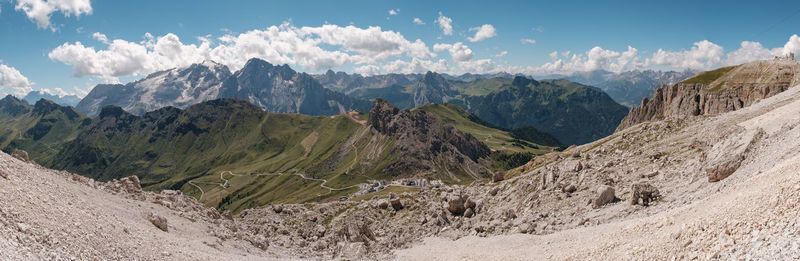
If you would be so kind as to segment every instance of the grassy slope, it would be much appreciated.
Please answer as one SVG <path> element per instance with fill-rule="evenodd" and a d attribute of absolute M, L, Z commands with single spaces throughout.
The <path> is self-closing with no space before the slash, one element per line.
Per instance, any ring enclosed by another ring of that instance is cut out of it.
<path fill-rule="evenodd" d="M 479 124 L 469 119 L 469 113 L 459 106 L 451 104 L 437 105 L 439 104 L 430 104 L 416 108 L 417 109 L 433 113 L 441 120 L 464 132 L 471 134 L 486 144 L 494 150 L 500 151 L 519 152 L 527 152 L 535 154 L 543 154 L 552 150 L 552 147 L 542 146 L 534 143 L 513 138 L 509 132 L 493 128 Z"/>
<path fill-rule="evenodd" d="M 681 84 L 709 84 L 724 75 L 728 72 L 734 69 L 739 66 L 730 66 L 728 67 L 723 67 L 715 70 L 703 72 L 681 82 Z"/>

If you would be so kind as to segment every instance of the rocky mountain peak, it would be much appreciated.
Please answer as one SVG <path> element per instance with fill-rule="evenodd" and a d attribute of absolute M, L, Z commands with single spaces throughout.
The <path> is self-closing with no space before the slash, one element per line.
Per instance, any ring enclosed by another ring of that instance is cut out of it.
<path fill-rule="evenodd" d="M 369 116 L 368 124 L 381 133 L 387 134 L 389 132 L 388 125 L 392 118 L 400 112 L 400 110 L 392 105 L 387 101 L 380 98 L 374 99 L 373 106 L 369 112 L 370 118 Z"/>
<path fill-rule="evenodd" d="M 488 147 L 471 135 L 460 131 L 438 119 L 434 114 L 421 110 L 401 110 L 395 107 L 385 100 L 375 98 L 368 122 L 375 130 L 382 134 L 398 138 L 395 149 L 398 153 L 414 155 L 411 159 L 433 160 L 436 156 L 448 154 L 448 160 L 457 159 L 462 162 L 465 156 L 474 162 L 481 158 L 488 156 L 491 151 Z"/>
<path fill-rule="evenodd" d="M 431 103 L 438 104 L 446 103 L 447 102 L 458 94 L 458 93 L 446 79 L 441 75 L 434 72 L 428 71 L 417 84 L 414 94 L 414 103 L 416 107 Z"/>
<path fill-rule="evenodd" d="M 517 86 L 526 86 L 530 84 L 538 85 L 538 81 L 535 80 L 524 76 L 515 76 L 512 82 L 512 85 Z"/>
<path fill-rule="evenodd" d="M 41 99 L 35 103 L 33 111 L 37 114 L 42 115 L 44 115 L 56 110 L 62 107 L 52 101 L 45 99 Z"/>
<path fill-rule="evenodd" d="M 7 96 L 0 100 L 0 112 L 8 114 L 14 116 L 26 113 L 30 111 L 31 107 L 28 103 L 17 98 L 11 95 L 7 95 Z"/>
<path fill-rule="evenodd" d="M 285 64 L 283 65 L 274 65 L 264 60 L 257 58 L 251 58 L 240 71 L 243 74 L 247 74 L 259 72 L 264 72 L 268 74 L 275 74 L 280 75 L 282 78 L 287 79 L 298 73 Z"/>
<path fill-rule="evenodd" d="M 128 112 L 124 111 L 121 107 L 113 105 L 107 105 L 102 108 L 100 114 L 99 112 L 98 118 L 102 119 L 103 118 L 122 118 L 130 115 Z"/>

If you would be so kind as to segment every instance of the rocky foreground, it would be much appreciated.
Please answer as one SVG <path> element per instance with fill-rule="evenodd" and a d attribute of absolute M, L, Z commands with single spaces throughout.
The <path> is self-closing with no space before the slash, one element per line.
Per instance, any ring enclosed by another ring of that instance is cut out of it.
<path fill-rule="evenodd" d="M 394 257 L 403 260 L 458 259 L 508 260 L 553 258 L 558 259 L 800 259 L 800 107 L 800 87 L 793 88 L 725 114 L 667 118 L 637 124 L 595 142 L 542 156 L 515 170 L 466 186 L 448 186 L 411 193 L 390 193 L 338 202 L 280 205 L 245 210 L 235 217 L 207 208 L 175 191 L 142 192 L 136 177 L 102 184 L 73 174 L 49 170 L 0 153 L 0 250 L 0 259 L 55 259 L 62 258 L 99 259 L 268 259 L 280 258 L 345 259 L 381 259 Z M 16 157 L 26 159 L 21 151 Z"/>

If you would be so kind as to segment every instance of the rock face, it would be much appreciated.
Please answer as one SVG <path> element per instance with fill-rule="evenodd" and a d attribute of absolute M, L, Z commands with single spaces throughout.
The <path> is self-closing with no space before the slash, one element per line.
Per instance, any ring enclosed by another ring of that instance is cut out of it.
<path fill-rule="evenodd" d="M 490 175 L 488 171 L 477 162 L 488 156 L 491 152 L 488 146 L 478 140 L 470 134 L 464 133 L 445 123 L 432 114 L 422 110 L 412 111 L 399 109 L 382 99 L 375 99 L 368 123 L 377 134 L 388 136 L 396 140 L 390 153 L 395 159 L 383 170 L 394 175 L 404 175 L 404 173 L 415 173 L 434 172 L 438 173 L 463 172 L 476 178 Z"/>
<path fill-rule="evenodd" d="M 223 82 L 219 91 L 218 98 L 239 98 L 247 100 L 269 112 L 288 113 L 299 113 L 311 115 L 330 115 L 346 113 L 351 110 L 365 111 L 369 109 L 369 102 L 352 98 L 343 94 L 326 89 L 310 75 L 296 72 L 287 65 L 276 66 L 262 60 L 253 58 L 245 66 Z"/>
<path fill-rule="evenodd" d="M 423 105 L 432 103 L 439 104 L 445 103 L 457 95 L 458 95 L 458 91 L 443 77 L 436 73 L 428 71 L 425 75 L 417 84 L 414 94 L 414 104 L 416 108 Z"/>
<path fill-rule="evenodd" d="M 348 74 L 344 72 L 335 72 L 329 69 L 325 74 L 313 75 L 314 78 L 322 84 L 325 88 L 349 94 L 358 89 L 376 89 L 394 85 L 405 86 L 421 80 L 424 75 L 420 74 L 392 74 L 367 76 L 363 76 L 359 74 Z"/>
<path fill-rule="evenodd" d="M 629 113 L 622 121 L 617 130 L 618 131 L 639 123 L 662 118 L 677 118 L 691 116 L 717 114 L 737 110 L 750 105 L 759 100 L 772 96 L 800 83 L 800 65 L 795 59 L 787 59 L 778 58 L 770 61 L 758 61 L 702 73 L 684 81 L 670 86 L 665 85 L 655 90 L 652 99 L 644 98 L 639 107 L 632 108 Z"/>
<path fill-rule="evenodd" d="M 116 105 L 133 114 L 138 115 L 167 106 L 184 108 L 196 103 L 218 98 L 219 89 L 223 81 L 232 75 L 226 66 L 210 61 L 201 63 L 182 68 L 178 68 L 157 72 L 149 75 L 145 78 L 128 84 L 99 84 L 85 97 L 78 104 L 76 108 L 83 113 L 90 116 L 98 115 L 105 105 Z"/>

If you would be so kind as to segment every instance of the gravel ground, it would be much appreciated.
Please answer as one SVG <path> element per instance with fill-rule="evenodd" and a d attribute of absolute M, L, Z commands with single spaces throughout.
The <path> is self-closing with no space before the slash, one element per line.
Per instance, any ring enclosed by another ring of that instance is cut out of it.
<path fill-rule="evenodd" d="M 123 195 L 116 195 L 90 186 L 73 178 L 72 174 L 46 169 L 34 164 L 26 163 L 0 152 L 0 214 L 0 260 L 117 260 L 121 259 L 134 260 L 244 260 L 268 257 L 268 253 L 256 249 L 246 242 L 231 240 L 224 241 L 213 235 L 211 228 L 220 226 L 201 219 L 194 219 L 161 205 L 146 201 L 129 199 Z M 166 218 L 169 232 L 164 232 L 152 224 L 148 218 L 150 214 Z"/>
<path fill-rule="evenodd" d="M 550 259 L 561 260 L 672 260 L 677 259 L 770 260 L 799 260 L 800 254 L 800 88 L 795 87 L 781 94 L 761 101 L 744 109 L 712 117 L 699 117 L 689 120 L 689 126 L 681 130 L 677 137 L 710 137 L 703 155 L 710 159 L 703 164 L 712 164 L 714 155 L 724 156 L 738 150 L 747 155 L 742 164 L 732 175 L 714 184 L 690 175 L 692 182 L 670 182 L 662 176 L 653 182 L 663 191 L 667 191 L 667 200 L 647 209 L 644 215 L 631 215 L 608 219 L 606 223 L 558 231 L 548 235 L 513 234 L 487 237 L 469 236 L 454 241 L 443 237 L 430 237 L 411 248 L 395 251 L 397 260 L 530 260 Z M 639 208 L 618 204 L 599 210 L 594 210 L 595 215 L 608 215 L 609 210 L 621 213 Z M 687 165 L 686 170 L 694 173 L 692 165 Z M 681 167 L 681 160 L 674 163 Z"/>

